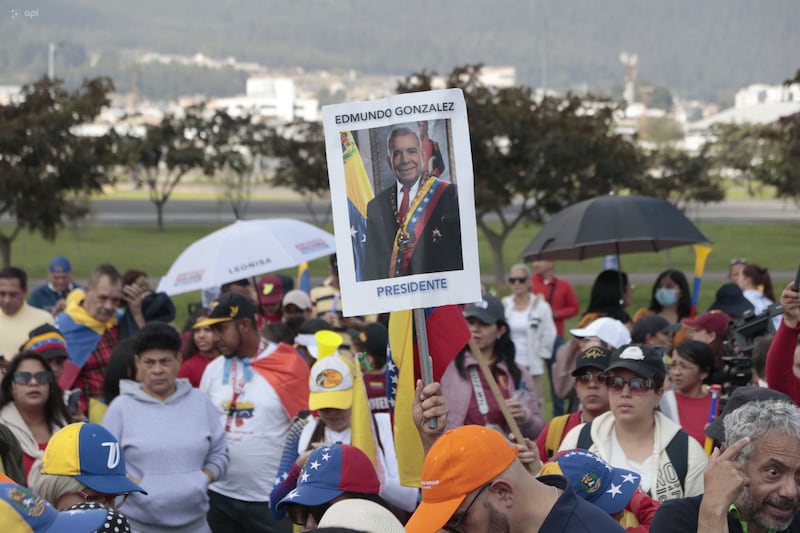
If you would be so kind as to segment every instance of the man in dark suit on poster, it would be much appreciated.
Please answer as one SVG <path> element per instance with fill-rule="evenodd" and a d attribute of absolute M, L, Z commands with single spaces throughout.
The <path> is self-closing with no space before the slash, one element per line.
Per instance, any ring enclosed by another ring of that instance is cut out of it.
<path fill-rule="evenodd" d="M 366 258 L 365 280 L 370 280 L 417 274 L 450 271 L 463 269 L 463 263 L 457 189 L 455 185 L 430 175 L 423 159 L 423 151 L 419 137 L 414 131 L 406 127 L 398 127 L 391 132 L 388 139 L 388 163 L 398 181 L 370 201 L 367 206 Z"/>

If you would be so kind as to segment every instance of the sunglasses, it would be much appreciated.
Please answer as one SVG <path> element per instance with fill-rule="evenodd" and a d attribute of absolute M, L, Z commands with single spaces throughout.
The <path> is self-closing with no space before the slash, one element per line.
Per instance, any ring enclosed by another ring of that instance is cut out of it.
<path fill-rule="evenodd" d="M 522 283 L 526 283 L 528 278 L 524 277 L 508 277 L 508 282 L 509 284 Z"/>
<path fill-rule="evenodd" d="M 730 261 L 730 265 L 744 265 L 748 264 L 747 259 L 745 258 L 735 258 Z"/>
<path fill-rule="evenodd" d="M 609 375 L 604 375 L 604 381 L 608 388 L 616 392 L 621 392 L 627 384 L 632 395 L 633 394 L 643 394 L 653 388 L 654 384 L 652 380 L 639 377 L 635 377 L 627 380 L 619 376 Z"/>
<path fill-rule="evenodd" d="M 442 527 L 442 529 L 450 533 L 463 533 L 459 528 L 459 526 L 464 520 L 467 516 L 471 508 L 475 503 L 485 489 L 491 486 L 491 482 L 486 484 L 482 487 L 480 489 L 463 513 L 455 522 L 454 524 L 450 525 L 447 524 Z"/>
<path fill-rule="evenodd" d="M 594 381 L 597 381 L 598 384 L 605 384 L 605 378 L 602 373 L 598 373 L 586 372 L 588 373 L 581 374 L 574 377 L 575 382 L 581 382 L 588 385 Z"/>
<path fill-rule="evenodd" d="M 13 374 L 13 382 L 17 384 L 24 385 L 30 383 L 31 378 L 34 378 L 37 384 L 47 384 L 53 382 L 53 374 L 49 371 L 30 372 L 24 371 L 18 371 Z"/>

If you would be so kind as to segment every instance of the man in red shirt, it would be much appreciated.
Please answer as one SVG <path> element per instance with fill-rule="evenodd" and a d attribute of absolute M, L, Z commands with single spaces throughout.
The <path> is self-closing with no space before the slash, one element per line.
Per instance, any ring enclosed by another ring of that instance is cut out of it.
<path fill-rule="evenodd" d="M 553 348 L 553 357 L 546 361 L 547 371 L 551 386 L 550 391 L 554 417 L 564 413 L 564 400 L 554 394 L 552 384 L 552 367 L 557 349 L 564 343 L 564 321 L 578 314 L 580 310 L 579 302 L 573 288 L 569 282 L 562 278 L 556 277 L 553 272 L 554 265 L 553 261 L 537 260 L 532 263 L 533 274 L 531 280 L 532 293 L 543 295 L 551 308 L 557 332 Z"/>

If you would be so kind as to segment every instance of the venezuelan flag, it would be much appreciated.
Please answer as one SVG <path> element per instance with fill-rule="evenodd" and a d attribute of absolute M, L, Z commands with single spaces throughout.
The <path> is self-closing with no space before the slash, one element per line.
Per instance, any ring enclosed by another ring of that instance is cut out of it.
<path fill-rule="evenodd" d="M 418 357 L 415 343 L 412 311 L 391 312 L 389 324 L 389 358 L 387 362 L 387 392 L 393 412 L 395 447 L 397 455 L 400 480 L 402 485 L 419 487 L 424 456 L 421 440 L 413 420 L 412 410 L 416 379 L 420 376 L 417 361 Z M 432 360 L 433 375 L 434 381 L 439 381 L 447 367 L 468 342 L 470 337 L 469 328 L 458 306 L 443 306 L 425 310 L 428 339 L 428 350 Z"/>
<path fill-rule="evenodd" d="M 375 436 L 377 432 L 377 428 L 373 429 L 372 424 L 372 417 L 368 402 L 367 394 L 359 364 L 356 361 L 353 365 L 354 378 L 353 391 L 353 404 L 351 414 L 351 444 L 362 450 L 372 461 L 373 465 L 377 467 Z"/>
<path fill-rule="evenodd" d="M 310 294 L 311 287 L 310 282 L 310 274 L 307 262 L 303 262 L 298 266 L 297 273 L 296 285 L 298 289 L 306 293 L 306 294 Z"/>
<path fill-rule="evenodd" d="M 341 140 L 349 214 L 352 244 L 354 255 L 355 272 L 357 281 L 362 281 L 366 260 L 365 249 L 366 243 L 367 205 L 370 200 L 374 198 L 374 193 L 359 151 L 351 132 L 341 132 Z"/>

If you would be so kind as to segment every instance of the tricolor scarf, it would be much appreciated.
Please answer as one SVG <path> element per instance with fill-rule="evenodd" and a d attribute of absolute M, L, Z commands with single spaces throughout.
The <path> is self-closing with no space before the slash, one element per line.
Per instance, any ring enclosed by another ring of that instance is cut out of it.
<path fill-rule="evenodd" d="M 71 387 L 90 355 L 95 349 L 103 334 L 117 325 L 117 316 L 112 317 L 109 321 L 102 322 L 91 316 L 86 309 L 79 304 L 69 304 L 65 312 L 58 314 L 55 320 L 56 326 L 64 337 L 68 348 L 69 356 L 59 381 L 59 385 L 65 390 Z"/>
<path fill-rule="evenodd" d="M 433 178 L 429 178 L 420 185 L 420 189 L 411 204 L 405 218 L 398 228 L 393 244 L 390 277 L 407 275 L 410 262 L 417 244 L 423 236 L 422 234 L 441 196 L 449 185 L 447 182 Z"/>

